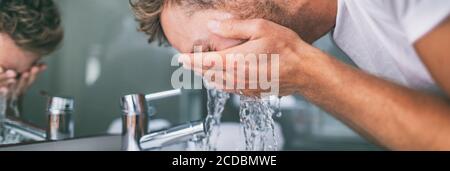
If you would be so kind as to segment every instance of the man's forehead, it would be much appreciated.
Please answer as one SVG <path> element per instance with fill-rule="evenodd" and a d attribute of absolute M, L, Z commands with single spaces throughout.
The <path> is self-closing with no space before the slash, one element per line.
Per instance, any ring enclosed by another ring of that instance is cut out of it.
<path fill-rule="evenodd" d="M 163 10 L 161 17 L 161 24 L 163 28 L 165 36 L 171 45 L 175 48 L 181 52 L 186 53 L 193 52 L 194 46 L 203 46 L 203 49 L 208 49 L 211 44 L 212 44 L 211 35 L 207 27 L 207 23 L 212 20 L 222 20 L 232 18 L 232 14 L 221 11 L 215 10 L 202 10 L 198 11 L 188 16 L 188 10 L 183 9 L 179 6 L 173 6 L 172 6 Z"/>
<path fill-rule="evenodd" d="M 195 15 L 189 16 L 183 11 L 178 11 L 179 7 L 173 7 L 163 11 L 161 17 L 161 23 L 165 36 L 171 45 L 178 50 L 185 53 L 190 52 L 193 48 L 194 44 L 198 42 L 201 38 L 202 40 L 207 38 L 208 31 L 203 20 L 202 16 Z"/>
<path fill-rule="evenodd" d="M 13 40 L 6 34 L 2 33 L 0 33 L 0 67 L 17 71 L 18 72 L 22 72 L 27 70 L 33 65 L 40 59 L 39 55 L 36 54 L 25 50 L 17 46 Z"/>

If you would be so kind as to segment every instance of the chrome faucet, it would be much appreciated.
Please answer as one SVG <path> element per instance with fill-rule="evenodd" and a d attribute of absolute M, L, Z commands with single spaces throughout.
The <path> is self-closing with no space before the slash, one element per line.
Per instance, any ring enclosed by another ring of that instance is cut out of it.
<path fill-rule="evenodd" d="M 186 142 L 194 138 L 200 138 L 205 136 L 204 122 L 200 121 L 195 121 L 197 122 L 192 122 L 178 126 L 162 131 L 149 134 L 142 137 L 139 142 L 141 150 L 145 151 L 163 147 L 181 142 Z"/>
<path fill-rule="evenodd" d="M 74 137 L 74 125 L 72 115 L 74 108 L 74 99 L 70 97 L 49 97 L 47 105 L 47 114 L 48 122 L 46 132 L 46 140 L 60 140 Z"/>
<path fill-rule="evenodd" d="M 147 133 L 148 125 L 147 127 L 148 121 L 148 108 L 146 100 L 144 95 L 138 94 L 133 95 L 128 95 L 121 98 L 121 107 L 123 112 L 122 121 L 122 150 L 127 151 L 139 151 L 140 149 L 139 144 L 139 140 L 143 135 Z"/>
<path fill-rule="evenodd" d="M 204 122 L 192 122 L 162 131 L 152 133 L 148 133 L 147 129 L 148 117 L 153 114 L 149 110 L 149 101 L 180 95 L 182 90 L 173 90 L 169 91 L 146 95 L 138 94 L 129 95 L 122 97 L 120 102 L 123 113 L 122 120 L 123 125 L 122 130 L 122 150 L 129 151 L 142 151 L 150 150 L 181 142 L 185 142 L 194 137 L 203 137 L 205 134 Z"/>
<path fill-rule="evenodd" d="M 73 137 L 73 122 L 71 116 L 73 109 L 74 102 L 73 98 L 53 97 L 49 97 L 47 104 L 47 114 L 48 122 L 46 128 L 41 128 L 25 121 L 19 118 L 12 116 L 6 116 L 3 122 L 3 126 L 6 131 L 5 134 L 13 134 L 20 137 L 20 141 L 33 141 L 56 140 L 60 140 Z"/>
<path fill-rule="evenodd" d="M 30 123 L 20 120 L 15 117 L 13 117 L 7 116 L 4 121 L 3 126 L 5 130 L 9 130 L 5 133 L 10 134 L 16 134 L 20 136 L 22 140 L 29 141 L 29 140 L 34 141 L 42 141 L 46 140 L 46 133 L 45 129 L 40 128 Z"/>

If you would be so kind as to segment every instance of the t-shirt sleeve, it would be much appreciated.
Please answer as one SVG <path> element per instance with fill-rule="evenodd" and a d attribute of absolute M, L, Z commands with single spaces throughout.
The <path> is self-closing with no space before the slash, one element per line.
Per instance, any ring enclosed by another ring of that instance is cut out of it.
<path fill-rule="evenodd" d="M 405 31 L 407 35 L 410 42 L 413 43 L 421 38 L 431 31 L 441 23 L 449 16 L 450 12 L 450 0 L 390 0 L 394 5 L 394 9 L 397 13 L 397 16 Z"/>

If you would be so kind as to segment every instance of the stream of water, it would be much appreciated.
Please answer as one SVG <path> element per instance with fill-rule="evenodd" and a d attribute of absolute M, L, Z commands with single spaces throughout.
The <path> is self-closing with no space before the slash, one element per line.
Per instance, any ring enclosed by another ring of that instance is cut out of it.
<path fill-rule="evenodd" d="M 5 138 L 5 134 L 6 132 L 4 128 L 4 122 L 6 118 L 7 101 L 7 100 L 6 96 L 2 95 L 0 95 L 0 144 L 3 144 L 3 142 Z"/>
<path fill-rule="evenodd" d="M 245 97 L 241 96 L 240 101 L 240 120 L 243 130 L 245 142 L 245 151 L 275 151 L 278 149 L 277 136 L 275 133 L 275 123 L 273 119 L 273 115 L 281 116 L 280 105 L 280 98 L 267 98 L 263 99 L 250 97 Z"/>
<path fill-rule="evenodd" d="M 15 116 L 17 117 L 21 116 L 18 109 L 18 105 L 17 101 L 18 97 L 14 94 L 12 96 L 8 106 L 8 101 L 7 95 L 1 94 L 0 97 L 0 144 L 14 144 L 22 142 L 25 138 L 13 130 L 9 129 L 5 127 L 4 123 L 6 119 L 7 111 L 8 107 L 10 107 L 13 111 Z"/>
<path fill-rule="evenodd" d="M 207 116 L 205 120 L 206 128 L 206 136 L 203 142 L 202 149 L 203 150 L 209 151 L 213 151 L 217 150 L 217 142 L 218 138 L 220 135 L 220 125 L 223 111 L 225 107 L 227 101 L 230 97 L 230 94 L 208 87 L 207 82 L 205 82 L 205 86 L 207 87 Z"/>
<path fill-rule="evenodd" d="M 280 99 L 272 97 L 263 99 L 242 96 L 240 99 L 240 112 L 239 112 L 245 143 L 244 150 L 251 151 L 274 151 L 278 149 L 277 139 L 277 135 L 275 135 L 273 116 L 281 117 L 280 104 Z M 212 151 L 217 150 L 217 141 L 220 134 L 220 125 L 223 112 L 227 101 L 230 97 L 230 94 L 214 89 L 207 87 L 207 110 L 208 114 L 205 121 L 206 129 L 206 136 L 201 143 L 200 148 L 201 150 Z"/>

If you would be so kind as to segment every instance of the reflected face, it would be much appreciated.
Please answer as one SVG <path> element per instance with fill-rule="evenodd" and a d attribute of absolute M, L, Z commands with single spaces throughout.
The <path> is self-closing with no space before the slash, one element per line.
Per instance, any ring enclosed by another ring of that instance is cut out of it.
<path fill-rule="evenodd" d="M 211 20 L 221 20 L 233 17 L 228 13 L 216 10 L 202 10 L 189 15 L 187 13 L 182 7 L 171 5 L 164 9 L 161 15 L 161 24 L 165 34 L 170 44 L 175 48 L 182 53 L 192 53 L 195 46 L 202 46 L 202 51 L 220 51 L 237 45 L 243 42 L 242 40 L 230 39 L 224 38 L 211 33 L 209 31 L 206 24 Z"/>
<path fill-rule="evenodd" d="M 35 65 L 40 58 L 38 55 L 26 51 L 17 46 L 15 42 L 7 35 L 2 33 L 0 33 L 0 67 L 1 67 L 5 70 L 12 70 L 17 72 L 20 73 L 24 72 L 28 70 L 34 65 Z"/>

